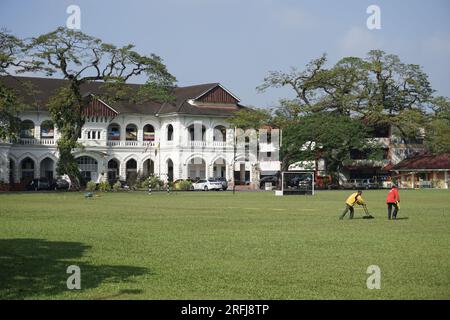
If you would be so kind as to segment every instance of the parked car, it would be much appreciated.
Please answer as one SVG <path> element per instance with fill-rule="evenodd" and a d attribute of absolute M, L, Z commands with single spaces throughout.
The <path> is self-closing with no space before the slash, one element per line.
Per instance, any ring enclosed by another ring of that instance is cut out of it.
<path fill-rule="evenodd" d="M 271 183 L 271 184 L 276 186 L 278 183 L 278 177 L 274 175 L 275 176 L 266 176 L 261 178 L 260 181 L 260 188 L 264 188 L 266 183 Z"/>
<path fill-rule="evenodd" d="M 41 190 L 49 190 L 51 187 L 51 182 L 46 178 L 40 178 L 38 179 L 34 179 L 29 182 L 26 186 L 27 191 L 28 190 L 32 190 L 36 191 Z"/>
<path fill-rule="evenodd" d="M 222 190 L 225 191 L 227 190 L 228 186 L 228 180 L 227 182 L 226 178 L 222 177 L 212 177 L 214 178 L 209 178 L 216 181 L 221 182 L 222 186 Z"/>
<path fill-rule="evenodd" d="M 298 187 L 301 189 L 305 189 L 312 188 L 312 177 L 310 176 L 306 176 L 298 182 Z"/>
<path fill-rule="evenodd" d="M 379 188 L 379 184 L 373 179 L 364 179 L 362 183 L 363 189 L 377 189 Z"/>
<path fill-rule="evenodd" d="M 214 190 L 222 190 L 223 187 L 222 182 L 214 180 L 215 179 L 210 179 L 204 180 L 206 179 L 202 179 L 195 183 L 193 183 L 193 186 L 194 190 L 201 190 L 205 191 Z"/>
<path fill-rule="evenodd" d="M 70 183 L 66 180 L 62 178 L 58 178 L 54 181 L 53 182 L 51 186 L 51 189 L 56 190 L 68 190 L 70 187 Z"/>
<path fill-rule="evenodd" d="M 306 186 L 311 185 L 311 181 L 312 179 L 311 175 L 300 175 L 294 177 L 288 181 L 288 187 L 293 187 L 295 188 L 302 187 L 302 188 Z"/>
<path fill-rule="evenodd" d="M 343 189 L 364 189 L 363 180 L 359 179 L 353 179 L 342 183 L 341 185 Z"/>
<path fill-rule="evenodd" d="M 117 182 L 118 181 L 119 181 L 121 186 L 120 185 L 120 189 L 124 190 L 128 190 L 127 191 L 131 189 L 128 183 L 124 180 L 117 180 L 117 181 L 113 183 L 113 184 Z"/>

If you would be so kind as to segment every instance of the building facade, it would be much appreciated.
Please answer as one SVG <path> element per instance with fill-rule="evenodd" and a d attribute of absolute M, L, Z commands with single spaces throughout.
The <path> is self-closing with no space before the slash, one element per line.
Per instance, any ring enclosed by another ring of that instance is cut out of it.
<path fill-rule="evenodd" d="M 280 169 L 279 161 L 266 160 L 260 162 L 260 156 L 245 146 L 241 149 L 236 147 L 235 129 L 230 127 L 226 120 L 243 107 L 235 95 L 218 83 L 174 88 L 172 94 L 175 101 L 163 103 L 140 103 L 127 100 L 107 104 L 101 97 L 104 90 L 101 83 L 86 84 L 82 89 L 87 102 L 84 112 L 85 122 L 79 142 L 83 147 L 73 151 L 84 181 L 121 180 L 133 180 L 155 174 L 165 181 L 192 178 L 223 177 L 230 181 L 256 185 L 261 174 L 276 172 Z M 65 84 L 64 80 L 55 79 L 22 77 L 18 78 L 5 77 L 0 80 L 6 85 L 15 89 L 28 107 L 20 114 L 21 128 L 18 141 L 4 141 L 0 143 L 0 181 L 12 184 L 23 184 L 30 179 L 44 177 L 51 179 L 56 178 L 56 164 L 58 159 L 57 142 L 59 135 L 58 129 L 54 126 L 46 106 L 49 98 Z M 265 143 L 262 149 L 268 152 L 277 152 L 275 144 Z M 128 85 L 133 90 L 138 90 L 140 85 Z"/>

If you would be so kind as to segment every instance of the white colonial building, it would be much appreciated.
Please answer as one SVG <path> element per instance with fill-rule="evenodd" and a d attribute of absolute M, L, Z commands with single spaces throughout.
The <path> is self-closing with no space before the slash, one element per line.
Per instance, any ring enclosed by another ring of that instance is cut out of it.
<path fill-rule="evenodd" d="M 226 120 L 236 111 L 242 108 L 237 97 L 218 83 L 206 84 L 184 87 L 178 87 L 173 90 L 174 103 L 135 103 L 128 100 L 107 104 L 100 98 L 104 90 L 101 83 L 94 82 L 83 86 L 83 94 L 88 99 L 84 113 L 86 121 L 79 141 L 84 147 L 74 151 L 82 176 L 87 180 L 101 180 L 134 179 L 138 176 L 158 175 L 164 180 L 171 180 L 191 178 L 226 177 L 230 182 L 234 180 L 249 183 L 258 181 L 260 175 L 274 173 L 280 169 L 280 162 L 268 159 L 263 161 L 246 146 L 242 149 L 235 148 L 235 129 L 230 127 Z M 0 181 L 13 184 L 22 184 L 33 178 L 47 177 L 51 179 L 56 177 L 58 129 L 54 126 L 46 106 L 50 97 L 64 84 L 65 80 L 42 78 L 21 77 L 17 78 L 4 77 L 0 80 L 8 86 L 15 89 L 28 107 L 19 115 L 22 121 L 19 141 L 0 141 Z M 267 144 L 260 144 L 259 151 L 278 152 L 270 140 Z M 140 85 L 129 85 L 131 89 L 137 90 Z"/>

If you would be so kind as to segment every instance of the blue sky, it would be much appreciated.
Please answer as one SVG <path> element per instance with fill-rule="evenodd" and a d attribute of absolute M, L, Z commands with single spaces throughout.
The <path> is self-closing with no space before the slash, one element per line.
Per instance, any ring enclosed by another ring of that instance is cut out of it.
<path fill-rule="evenodd" d="M 21 37 L 36 36 L 64 25 L 68 16 L 66 9 L 71 3 L 81 7 L 81 31 L 117 45 L 134 43 L 139 53 L 155 53 L 161 56 L 172 74 L 176 75 L 179 86 L 210 82 L 219 82 L 236 94 L 244 104 L 265 107 L 277 105 L 279 99 L 293 96 L 289 89 L 271 89 L 265 93 L 259 93 L 255 90 L 269 70 L 288 70 L 292 66 L 301 68 L 310 60 L 326 52 L 331 65 L 344 56 L 353 55 L 362 56 L 371 49 L 379 49 L 399 55 L 403 62 L 420 64 L 429 76 L 433 87 L 441 95 L 450 96 L 450 0 L 417 1 L 345 0 L 340 1 L 246 0 L 174 0 L 146 1 L 130 0 L 126 1 L 88 0 L 44 0 L 40 1 L 2 0 L 0 4 L 0 27 L 4 27 Z M 366 8 L 372 4 L 378 5 L 381 10 L 381 30 L 369 30 L 366 26 L 367 15 Z"/>

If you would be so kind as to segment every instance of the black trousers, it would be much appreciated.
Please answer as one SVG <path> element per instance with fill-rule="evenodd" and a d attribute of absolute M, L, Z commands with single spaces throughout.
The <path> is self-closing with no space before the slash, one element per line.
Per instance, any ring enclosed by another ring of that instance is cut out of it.
<path fill-rule="evenodd" d="M 346 207 L 340 217 L 340 219 L 343 219 L 347 212 L 350 211 L 350 219 L 353 219 L 354 213 L 354 208 L 351 206 L 347 204 L 346 203 Z"/>
<path fill-rule="evenodd" d="M 398 209 L 397 203 L 387 203 L 388 209 L 388 219 L 391 219 L 391 215 L 392 207 L 394 207 L 394 210 L 392 215 L 393 219 L 396 219 L 397 215 Z"/>

